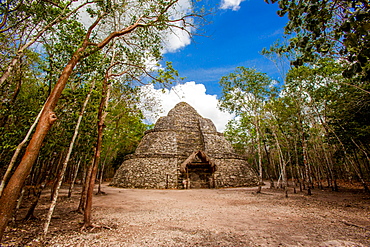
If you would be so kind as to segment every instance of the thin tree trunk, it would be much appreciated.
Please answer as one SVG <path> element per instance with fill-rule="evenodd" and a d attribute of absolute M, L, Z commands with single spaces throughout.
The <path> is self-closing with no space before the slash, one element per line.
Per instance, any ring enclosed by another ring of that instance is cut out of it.
<path fill-rule="evenodd" d="M 64 149 L 60 154 L 60 155 L 55 171 L 54 181 L 53 185 L 51 189 L 50 197 L 50 201 L 52 201 L 58 185 L 58 182 L 59 180 L 62 175 L 62 171 L 58 171 L 61 170 L 60 167 L 62 165 L 62 161 L 64 156 Z"/>
<path fill-rule="evenodd" d="M 97 176 L 98 164 L 100 157 L 101 147 L 103 130 L 104 126 L 100 124 L 101 122 L 100 120 L 99 123 L 99 128 L 97 146 L 96 148 L 94 161 L 92 165 L 92 171 L 89 180 L 87 191 L 86 200 L 86 204 L 84 212 L 84 224 L 83 228 L 90 227 L 94 225 L 91 223 L 91 216 L 92 202 L 93 192 L 95 184 L 96 174 Z"/>
<path fill-rule="evenodd" d="M 272 176 L 270 175 L 271 163 L 270 159 L 270 154 L 268 150 L 267 151 L 267 147 L 265 141 L 263 143 L 264 145 L 264 149 L 266 154 L 268 166 L 269 168 L 270 169 L 266 170 L 266 173 L 270 181 L 270 189 L 273 188 L 274 188 L 274 182 Z"/>
<path fill-rule="evenodd" d="M 1 181 L 0 186 L 0 197 L 1 197 L 4 187 L 12 170 L 20 152 L 25 143 L 27 142 L 31 134 L 40 118 L 42 112 L 44 108 L 44 105 L 43 107 L 37 116 L 34 122 L 30 128 L 24 139 L 22 141 L 17 147 L 14 154 L 13 155 L 6 171 Z"/>
<path fill-rule="evenodd" d="M 263 176 L 262 159 L 261 143 L 260 132 L 260 125 L 259 127 L 260 122 L 258 116 L 256 117 L 257 119 L 255 125 L 256 126 L 257 142 L 258 161 L 259 173 L 259 183 L 257 193 L 261 193 L 263 182 Z"/>
<path fill-rule="evenodd" d="M 287 163 L 284 158 L 284 157 L 279 140 L 276 132 L 275 129 L 272 128 L 272 132 L 275 139 L 276 144 L 278 149 L 279 162 L 281 171 L 282 179 L 282 186 L 286 191 L 287 189 L 287 176 L 286 167 Z"/>
<path fill-rule="evenodd" d="M 37 192 L 33 201 L 24 219 L 26 221 L 37 217 L 34 216 L 34 211 L 37 205 L 43 190 L 46 186 L 46 178 L 45 181 L 41 184 L 34 187 L 37 187 Z"/>
<path fill-rule="evenodd" d="M 99 182 L 98 186 L 98 190 L 97 194 L 105 194 L 105 192 L 101 191 L 101 186 L 103 178 L 104 169 L 105 165 L 105 162 L 103 162 L 100 170 Z"/>
<path fill-rule="evenodd" d="M 23 187 L 21 191 L 21 193 L 19 199 L 18 199 L 14 214 L 13 218 L 13 222 L 15 223 L 17 219 L 17 215 L 16 213 L 19 209 L 23 200 L 25 191 L 25 187 Z"/>
<path fill-rule="evenodd" d="M 24 219 L 24 220 L 28 220 L 34 218 L 34 211 L 38 203 L 40 197 L 43 190 L 46 186 L 50 173 L 50 167 L 52 166 L 53 162 L 48 163 L 44 162 L 39 172 L 39 174 L 35 182 L 35 186 L 30 186 L 29 190 L 30 189 L 33 188 L 34 190 L 34 195 L 35 197 Z"/>
<path fill-rule="evenodd" d="M 102 166 L 101 168 L 99 181 L 98 190 L 97 194 L 105 194 L 105 193 L 101 191 L 101 186 L 103 178 L 104 171 L 105 165 L 106 164 L 108 155 L 111 150 L 111 147 L 113 146 L 110 145 L 106 153 L 106 154 L 103 164 L 102 162 Z"/>
<path fill-rule="evenodd" d="M 80 159 L 77 164 L 75 169 L 71 183 L 69 189 L 68 194 L 68 198 L 70 198 L 72 194 L 74 186 L 78 173 L 79 169 L 82 159 Z"/>
<path fill-rule="evenodd" d="M 82 214 L 84 213 L 86 205 L 86 201 L 87 193 L 89 186 L 92 170 L 94 162 L 94 160 L 93 159 L 91 163 L 88 167 L 85 176 L 82 190 L 81 194 L 80 201 L 77 211 L 81 213 Z"/>
<path fill-rule="evenodd" d="M 307 191 L 308 189 L 308 195 L 312 195 L 311 193 L 311 189 L 310 185 L 311 183 L 310 179 L 309 168 L 307 159 L 306 142 L 305 138 L 303 138 L 302 141 L 302 145 L 303 161 L 305 172 L 305 178 L 304 184 L 307 184 L 308 186 Z"/>
<path fill-rule="evenodd" d="M 78 135 L 80 125 L 86 108 L 90 98 L 92 92 L 95 86 L 95 81 L 93 81 L 89 92 L 85 100 L 82 108 L 80 112 L 74 132 L 68 151 L 61 170 L 60 175 L 58 178 L 57 185 L 53 194 L 52 202 L 51 203 L 46 219 L 43 230 L 44 238 L 47 234 L 48 230 L 53 212 L 56 205 L 59 193 L 60 188 L 63 181 L 63 180 L 71 154 L 73 150 L 74 144 Z"/>
<path fill-rule="evenodd" d="M 98 115 L 98 134 L 96 147 L 93 161 L 92 170 L 89 183 L 88 182 L 89 188 L 88 186 L 87 192 L 86 205 L 84 213 L 84 224 L 83 228 L 94 226 L 91 222 L 91 216 L 92 202 L 93 192 L 95 184 L 96 174 L 97 176 L 98 165 L 100 161 L 101 151 L 102 147 L 103 135 L 105 124 L 105 119 L 108 113 L 106 112 L 109 102 L 111 87 L 109 80 L 109 70 L 108 68 L 103 85 L 103 91 L 100 105 Z M 112 64 L 115 57 L 113 53 L 112 60 Z"/>

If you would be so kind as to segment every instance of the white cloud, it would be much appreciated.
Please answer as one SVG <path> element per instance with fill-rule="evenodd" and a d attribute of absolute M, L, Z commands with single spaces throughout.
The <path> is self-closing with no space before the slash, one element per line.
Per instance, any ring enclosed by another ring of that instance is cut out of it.
<path fill-rule="evenodd" d="M 179 28 L 171 28 L 171 30 L 164 35 L 164 53 L 176 52 L 178 50 L 190 44 L 191 43 L 191 39 L 189 35 L 186 31 Z"/>
<path fill-rule="evenodd" d="M 240 9 L 240 4 L 245 0 L 222 0 L 220 9 L 233 9 L 231 10 L 236 11 Z"/>
<path fill-rule="evenodd" d="M 188 26 L 184 26 L 184 22 L 180 19 L 183 17 L 190 14 L 192 10 L 192 5 L 191 0 L 179 0 L 169 11 L 171 20 L 179 20 L 179 21 L 171 23 L 172 27 L 162 32 L 162 40 L 164 48 L 162 52 L 165 53 L 171 52 L 175 52 L 191 43 L 191 38 L 189 34 L 193 32 L 195 28 Z M 119 22 L 121 26 L 118 27 L 119 29 L 125 27 L 131 20 L 131 16 L 139 16 L 143 10 L 138 8 L 135 4 L 141 1 L 132 1 L 126 8 L 126 12 L 120 16 L 119 15 L 120 20 Z M 89 4 L 79 10 L 79 17 L 81 21 L 87 29 L 94 22 L 96 18 L 91 18 L 87 12 L 87 8 L 95 9 L 96 8 L 95 4 Z M 87 0 L 78 0 L 73 3 L 73 8 L 79 6 Z M 185 19 L 188 23 L 192 23 L 193 19 L 189 17 Z M 101 29 L 100 32 L 104 31 L 104 29 Z"/>
<path fill-rule="evenodd" d="M 191 36 L 188 34 L 195 30 L 188 26 L 184 26 L 184 21 L 179 21 L 172 24 L 178 27 L 173 27 L 166 31 L 163 36 L 164 49 L 164 53 L 171 52 L 175 52 L 180 49 L 190 44 L 191 42 Z M 192 9 L 192 5 L 190 0 L 179 0 L 178 2 L 170 12 L 171 14 L 171 19 L 174 20 L 180 19 L 185 16 L 191 13 Z M 193 19 L 187 18 L 187 22 L 192 22 Z"/>
<path fill-rule="evenodd" d="M 197 84 L 192 81 L 179 85 L 175 86 L 169 90 L 167 89 L 155 89 L 153 85 L 142 86 L 142 89 L 148 96 L 156 98 L 160 104 L 156 109 L 152 109 L 152 111 L 148 111 L 144 110 L 144 115 L 150 122 L 154 123 L 161 116 L 166 116 L 171 109 L 178 103 L 183 101 L 188 103 L 203 117 L 211 119 L 219 132 L 223 132 L 228 121 L 234 117 L 230 113 L 220 111 L 217 106 L 218 102 L 216 95 L 210 95 L 206 94 L 206 87 L 202 84 Z"/>

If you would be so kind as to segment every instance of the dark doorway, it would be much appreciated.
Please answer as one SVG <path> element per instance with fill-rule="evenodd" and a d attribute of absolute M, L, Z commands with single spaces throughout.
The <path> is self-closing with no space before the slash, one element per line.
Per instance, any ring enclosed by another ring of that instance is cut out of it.
<path fill-rule="evenodd" d="M 188 189 L 193 188 L 191 189 L 206 188 L 215 188 L 214 173 L 217 168 L 215 164 L 208 156 L 204 151 L 199 150 L 193 152 L 185 161 L 181 163 L 180 168 L 181 176 L 180 174 L 180 179 L 183 185 L 183 188 Z"/>
<path fill-rule="evenodd" d="M 188 164 L 187 169 L 187 174 L 189 186 L 190 189 L 209 188 L 214 188 L 213 177 L 213 170 L 214 170 L 209 163 L 197 162 L 193 162 Z"/>

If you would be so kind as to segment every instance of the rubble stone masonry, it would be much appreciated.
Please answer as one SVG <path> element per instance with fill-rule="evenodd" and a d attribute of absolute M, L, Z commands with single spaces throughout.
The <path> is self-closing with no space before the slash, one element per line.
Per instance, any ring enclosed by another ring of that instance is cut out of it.
<path fill-rule="evenodd" d="M 194 108 L 185 102 L 181 102 L 174 107 L 165 117 L 161 117 L 156 123 L 154 128 L 146 132 L 134 154 L 126 156 L 126 159 L 117 171 L 111 183 L 112 186 L 127 188 L 154 188 L 158 189 L 207 188 L 237 187 L 252 186 L 256 185 L 258 181 L 257 175 L 251 168 L 244 158 L 235 153 L 230 143 L 224 138 L 223 134 L 218 132 L 210 119 L 206 119 L 199 115 Z M 187 172 L 180 172 L 180 166 L 192 153 L 199 151 L 203 151 L 212 163 L 216 165 L 216 169 L 212 170 L 210 164 L 197 157 L 187 166 Z"/>

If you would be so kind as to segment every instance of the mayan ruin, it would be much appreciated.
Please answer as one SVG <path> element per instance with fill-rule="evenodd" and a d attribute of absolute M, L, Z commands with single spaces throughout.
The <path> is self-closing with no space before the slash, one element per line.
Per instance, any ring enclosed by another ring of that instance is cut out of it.
<path fill-rule="evenodd" d="M 145 135 L 136 150 L 134 154 L 128 155 L 123 163 L 116 173 L 110 185 L 125 188 L 147 188 L 168 189 L 207 188 L 240 187 L 256 185 L 258 180 L 255 173 L 248 164 L 245 159 L 235 153 L 231 145 L 224 137 L 222 133 L 217 132 L 212 120 L 201 117 L 194 108 L 185 102 L 180 102 L 166 116 L 159 119 L 153 129 L 146 131 Z"/>

